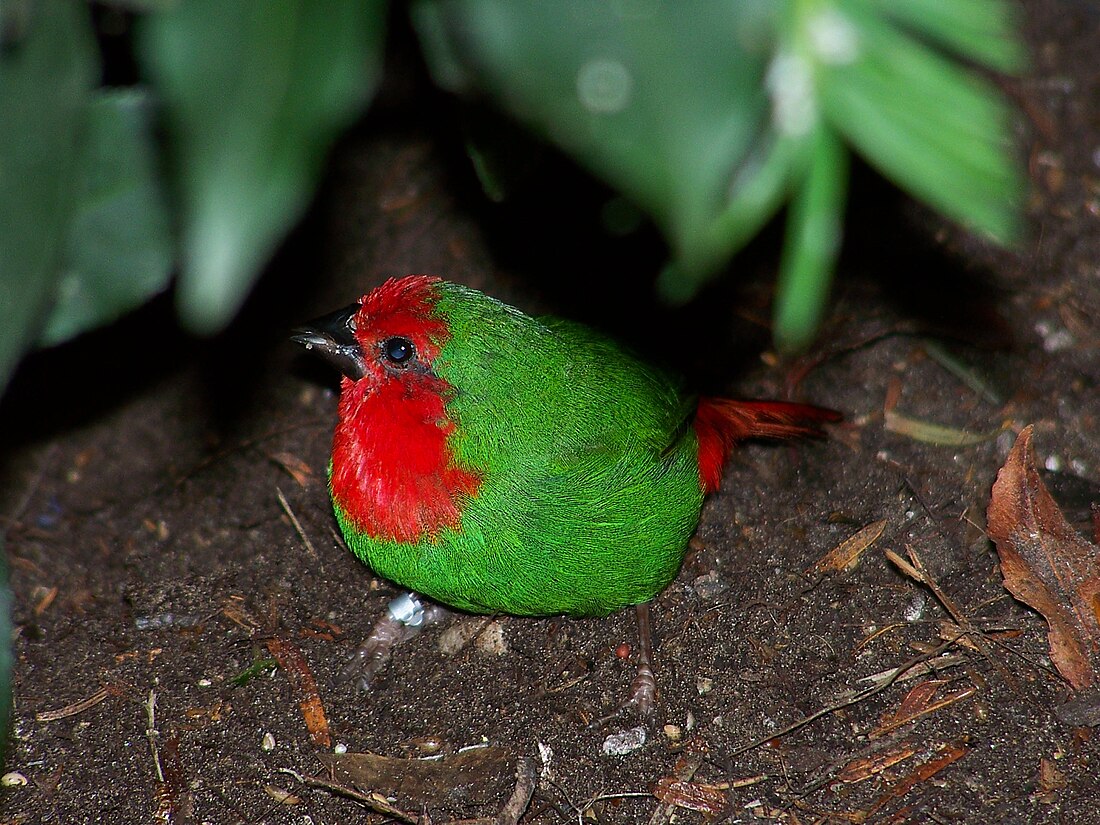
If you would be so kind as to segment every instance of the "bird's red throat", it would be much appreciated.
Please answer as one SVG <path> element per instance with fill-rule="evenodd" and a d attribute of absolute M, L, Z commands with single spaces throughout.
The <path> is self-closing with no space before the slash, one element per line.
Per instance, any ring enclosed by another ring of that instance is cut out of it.
<path fill-rule="evenodd" d="M 430 373 L 391 374 L 381 369 L 358 381 L 343 378 L 332 455 L 331 491 L 335 502 L 357 529 L 374 538 L 410 543 L 437 538 L 443 530 L 459 528 L 464 504 L 476 495 L 481 481 L 479 474 L 458 464 L 450 443 L 456 424 L 449 418 L 445 403 L 455 390 L 444 380 Z M 422 296 L 423 306 L 411 308 L 408 290 L 401 301 L 401 334 L 413 336 L 423 357 L 432 361 L 448 337 L 447 324 L 435 315 L 430 293 Z M 372 312 L 371 329 L 389 328 L 384 306 L 363 306 Z M 409 315 L 416 315 L 417 326 L 412 331 L 407 322 Z"/>

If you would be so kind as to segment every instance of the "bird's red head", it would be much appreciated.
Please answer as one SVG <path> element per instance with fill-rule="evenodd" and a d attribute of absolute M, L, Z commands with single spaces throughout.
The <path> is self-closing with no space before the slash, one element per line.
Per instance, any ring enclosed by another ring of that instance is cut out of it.
<path fill-rule="evenodd" d="M 424 274 L 390 279 L 346 309 L 298 330 L 294 339 L 328 358 L 344 373 L 334 438 L 330 484 L 334 500 L 357 529 L 375 538 L 409 543 L 436 537 L 442 529 L 458 527 L 464 502 L 477 493 L 481 476 L 457 464 L 448 439 L 456 428 L 445 407 L 454 389 L 433 371 L 433 363 L 450 336 L 447 323 L 437 310 L 441 280 Z"/>
<path fill-rule="evenodd" d="M 349 326 L 362 356 L 361 366 L 363 375 L 373 387 L 411 378 L 422 383 L 431 373 L 432 363 L 450 335 L 446 321 L 436 313 L 440 278 L 426 275 L 412 275 L 389 280 L 361 298 L 357 309 L 351 317 Z M 353 375 L 345 377 L 345 384 L 360 380 Z"/>

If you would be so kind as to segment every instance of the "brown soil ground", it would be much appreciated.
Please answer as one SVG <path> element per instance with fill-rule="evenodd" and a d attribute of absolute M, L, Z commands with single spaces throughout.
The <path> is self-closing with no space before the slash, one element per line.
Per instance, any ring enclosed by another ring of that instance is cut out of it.
<path fill-rule="evenodd" d="M 935 219 L 859 169 L 832 311 L 817 348 L 796 365 L 761 357 L 779 234 L 773 229 L 692 305 L 671 311 L 648 297 L 663 251 L 650 232 L 605 238 L 597 217 L 608 194 L 550 153 L 506 207 L 487 205 L 467 167 L 450 105 L 412 72 L 397 72 L 369 116 L 339 147 L 313 211 L 280 253 L 234 328 L 213 342 L 179 334 L 166 299 L 114 327 L 27 361 L 2 406 L 3 506 L 15 607 L 15 714 L 8 766 L 28 782 L 0 790 L 2 823 L 336 823 L 388 821 L 382 809 L 298 780 L 318 776 L 368 791 L 422 822 L 496 816 L 513 792 L 517 763 L 531 768 L 537 784 L 523 823 L 684 821 L 1100 823 L 1100 752 L 1095 731 L 1063 712 L 1070 690 L 1051 668 L 1044 619 L 1008 596 L 984 524 L 992 482 L 1021 426 L 1035 424 L 1036 455 L 1069 518 L 1087 527 L 1100 476 L 1100 14 L 1092 2 L 1027 2 L 1032 69 L 1005 87 L 1020 106 L 1019 131 L 1031 174 L 1030 236 L 1018 252 L 997 252 Z M 365 696 L 334 682 L 341 664 L 395 591 L 339 546 L 323 479 L 335 409 L 334 378 L 285 340 L 294 323 L 347 303 L 389 275 L 429 271 L 482 288 L 531 312 L 548 311 L 598 324 L 652 357 L 686 373 L 701 390 L 746 396 L 796 396 L 844 411 L 847 421 L 822 443 L 744 446 L 729 464 L 722 492 L 710 499 L 680 576 L 654 604 L 660 703 L 641 747 L 619 756 L 603 752 L 608 736 L 636 727 L 631 717 L 589 729 L 625 695 L 635 663 L 616 649 L 635 638 L 630 612 L 596 620 L 461 617 L 406 644 Z M 388 763 L 398 780 L 329 771 L 334 747 L 407 760 L 488 744 L 459 761 Z M 930 588 L 900 573 L 883 551 L 913 552 L 952 606 L 986 636 L 982 645 L 950 644 L 952 618 Z M 851 571 L 821 576 L 807 569 L 864 525 L 884 520 L 884 534 Z M 961 448 L 921 442 L 883 412 L 893 402 L 905 417 L 990 436 Z M 312 739 L 302 705 L 311 677 L 331 730 L 331 744 Z M 910 672 L 869 697 L 869 678 L 925 656 L 936 672 Z M 928 711 L 892 728 L 884 723 L 916 706 Z M 665 810 L 660 798 L 696 805 Z"/>

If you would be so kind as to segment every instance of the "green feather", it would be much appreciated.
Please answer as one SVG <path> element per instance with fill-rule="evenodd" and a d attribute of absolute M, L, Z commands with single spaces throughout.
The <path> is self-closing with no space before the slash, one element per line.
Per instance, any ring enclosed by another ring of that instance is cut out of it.
<path fill-rule="evenodd" d="M 449 441 L 457 462 L 482 474 L 482 488 L 462 509 L 460 526 L 412 544 L 375 539 L 357 531 L 337 504 L 337 518 L 353 552 L 384 577 L 448 605 L 478 613 L 602 615 L 652 598 L 676 576 L 688 539 L 697 525 L 703 497 L 698 471 L 698 445 L 690 420 L 695 402 L 669 376 L 639 361 L 617 344 L 587 327 L 553 318 L 533 318 L 472 289 L 443 282 L 437 310 L 449 325 L 450 334 L 432 368 L 456 390 L 445 406 L 456 428 Z"/>

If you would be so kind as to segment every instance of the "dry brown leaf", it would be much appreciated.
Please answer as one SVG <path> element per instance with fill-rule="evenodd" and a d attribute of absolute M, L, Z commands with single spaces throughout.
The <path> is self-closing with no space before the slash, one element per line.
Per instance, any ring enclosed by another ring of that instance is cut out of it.
<path fill-rule="evenodd" d="M 855 758 L 848 762 L 837 774 L 836 780 L 846 784 L 852 784 L 864 781 L 880 774 L 892 767 L 913 756 L 917 752 L 915 745 L 904 743 L 898 746 L 872 756 Z"/>
<path fill-rule="evenodd" d="M 1041 793 L 1047 793 L 1056 792 L 1067 788 L 1069 783 L 1063 771 L 1059 770 L 1056 764 L 1053 760 L 1043 756 L 1040 761 L 1039 781 Z"/>
<path fill-rule="evenodd" d="M 869 735 L 870 740 L 879 738 L 902 726 L 939 711 L 959 701 L 965 700 L 976 693 L 978 689 L 974 686 L 970 685 L 937 698 L 936 696 L 942 686 L 949 684 L 951 680 L 939 679 L 931 679 L 916 685 L 906 694 L 897 710 L 887 711 L 883 716 L 879 724 Z"/>
<path fill-rule="evenodd" d="M 401 800 L 422 803 L 436 803 L 445 798 L 458 798 L 476 802 L 485 802 L 494 798 L 511 783 L 513 756 L 505 749 L 493 747 L 471 749 L 439 759 L 399 758 L 367 753 L 317 754 L 320 761 L 331 769 L 336 780 L 364 790 L 399 794 Z"/>
<path fill-rule="evenodd" d="M 287 676 L 293 692 L 298 700 L 306 726 L 313 744 L 320 747 L 330 748 L 332 744 L 329 726 L 313 674 L 301 651 L 291 642 L 277 637 L 267 640 L 267 648 Z"/>
<path fill-rule="evenodd" d="M 887 520 L 879 520 L 862 528 L 856 533 L 841 543 L 816 562 L 808 572 L 819 574 L 845 571 L 854 568 L 862 554 L 881 536 L 887 524 Z"/>
<path fill-rule="evenodd" d="M 964 738 L 955 742 L 942 744 L 935 749 L 926 760 L 888 789 L 883 795 L 878 798 L 868 813 L 873 814 L 892 802 L 902 799 L 915 787 L 921 783 L 929 780 L 969 752 L 968 743 Z"/>
<path fill-rule="evenodd" d="M 665 804 L 696 811 L 715 816 L 725 810 L 727 802 L 727 788 L 713 784 L 679 780 L 672 777 L 663 777 L 657 781 L 652 793 L 657 799 Z"/>
<path fill-rule="evenodd" d="M 987 527 L 990 538 L 996 543 L 1006 588 L 1017 598 L 1042 614 L 1049 626 L 1048 638 L 1051 659 L 1063 677 L 1077 690 L 1100 683 L 1100 548 L 1084 539 L 1068 523 L 1040 479 L 1035 465 L 1031 445 L 1032 429 L 1030 425 L 1020 433 L 993 486 L 992 497 L 987 513 Z"/>
<path fill-rule="evenodd" d="M 313 471 L 309 464 L 294 454 L 287 452 L 269 453 L 269 458 L 285 471 L 288 475 L 292 477 L 300 487 L 308 487 L 313 477 Z"/>

